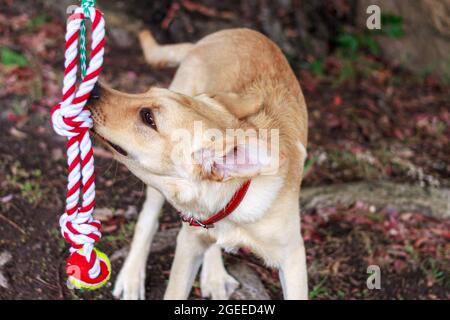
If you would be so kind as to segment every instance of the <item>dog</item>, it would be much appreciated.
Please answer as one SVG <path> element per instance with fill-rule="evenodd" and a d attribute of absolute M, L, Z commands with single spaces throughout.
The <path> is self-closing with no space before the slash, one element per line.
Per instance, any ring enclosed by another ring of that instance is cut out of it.
<path fill-rule="evenodd" d="M 179 67 L 168 89 L 153 87 L 143 94 L 124 94 L 101 83 L 89 100 L 94 123 L 93 132 L 111 149 L 115 157 L 147 185 L 145 202 L 139 216 L 129 254 L 117 278 L 113 292 L 115 297 L 125 299 L 145 299 L 145 266 L 153 237 L 158 228 L 158 215 L 166 199 L 179 212 L 184 222 L 176 239 L 177 247 L 164 299 L 187 299 L 198 270 L 202 266 L 200 279 L 202 296 L 214 299 L 228 299 L 239 284 L 224 268 L 220 249 L 231 251 L 241 247 L 248 248 L 263 260 L 267 266 L 278 268 L 284 299 L 308 299 L 307 271 L 304 244 L 300 229 L 299 196 L 307 143 L 307 108 L 300 86 L 287 60 L 277 46 L 261 33 L 248 29 L 229 29 L 210 34 L 196 43 L 160 45 L 148 30 L 140 31 L 139 38 L 146 61 L 154 68 Z M 243 139 L 229 139 L 231 132 L 254 132 Z M 263 140 L 271 146 L 262 149 Z M 267 140 L 261 137 L 262 130 L 266 132 Z M 205 134 L 196 134 L 199 126 Z"/>

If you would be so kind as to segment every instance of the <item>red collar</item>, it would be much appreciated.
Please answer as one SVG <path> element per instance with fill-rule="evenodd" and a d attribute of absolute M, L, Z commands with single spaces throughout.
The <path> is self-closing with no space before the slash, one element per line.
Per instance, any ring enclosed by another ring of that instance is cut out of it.
<path fill-rule="evenodd" d="M 223 219 L 232 213 L 239 205 L 242 201 L 246 194 L 250 184 L 251 180 L 248 180 L 239 188 L 225 207 L 208 219 L 204 221 L 201 221 L 192 217 L 187 218 L 180 214 L 182 221 L 189 223 L 190 226 L 196 226 L 196 227 L 200 226 L 207 229 L 209 228 L 213 228 L 215 223 Z"/>

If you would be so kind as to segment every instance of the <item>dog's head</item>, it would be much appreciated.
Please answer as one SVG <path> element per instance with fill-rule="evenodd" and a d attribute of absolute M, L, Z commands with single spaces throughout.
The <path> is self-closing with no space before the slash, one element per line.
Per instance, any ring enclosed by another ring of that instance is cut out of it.
<path fill-rule="evenodd" d="M 278 153 L 274 149 L 273 136 L 270 132 L 263 137 L 266 141 L 262 141 L 261 132 L 252 126 L 246 119 L 260 108 L 261 102 L 247 97 L 242 99 L 234 94 L 202 95 L 191 97 L 160 88 L 151 88 L 148 92 L 141 94 L 125 94 L 101 84 L 96 93 L 92 95 L 89 103 L 94 121 L 93 131 L 104 140 L 113 152 L 116 159 L 127 166 L 146 183 L 152 183 L 154 177 L 165 177 L 180 180 L 196 181 L 203 180 L 226 181 L 234 179 L 250 178 L 259 174 L 271 172 L 278 169 Z"/>

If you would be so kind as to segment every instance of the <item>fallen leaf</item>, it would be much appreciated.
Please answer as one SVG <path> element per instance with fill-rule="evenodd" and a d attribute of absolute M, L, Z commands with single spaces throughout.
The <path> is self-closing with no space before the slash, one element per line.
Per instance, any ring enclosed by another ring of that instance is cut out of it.
<path fill-rule="evenodd" d="M 450 239 L 450 231 L 448 230 L 441 229 L 435 228 L 430 228 L 431 231 L 435 234 L 439 236 L 441 236 L 447 239 Z"/>
<path fill-rule="evenodd" d="M 94 218 L 98 220 L 103 222 L 108 221 L 112 218 L 114 217 L 114 213 L 112 209 L 110 208 L 97 208 L 99 209 L 95 209 L 94 214 L 93 213 Z"/>
<path fill-rule="evenodd" d="M 13 194 L 8 194 L 10 195 L 7 195 L 3 197 L 0 198 L 0 202 L 5 203 L 10 202 L 13 198 Z"/>

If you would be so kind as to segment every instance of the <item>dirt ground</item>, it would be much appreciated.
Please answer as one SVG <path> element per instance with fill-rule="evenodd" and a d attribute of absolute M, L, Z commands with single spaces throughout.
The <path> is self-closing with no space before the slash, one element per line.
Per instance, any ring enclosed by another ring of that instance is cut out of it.
<path fill-rule="evenodd" d="M 103 236 L 98 246 L 114 259 L 112 280 L 103 288 L 94 292 L 76 291 L 67 288 L 64 267 L 68 249 L 59 232 L 58 219 L 63 209 L 66 179 L 65 142 L 52 131 L 49 118 L 50 108 L 59 101 L 62 76 L 64 32 L 64 22 L 57 12 L 47 11 L 29 1 L 19 4 L 15 1 L 4 1 L 0 6 L 0 299 L 112 299 L 112 285 L 124 259 L 123 251 L 130 243 L 136 218 L 144 198 L 144 185 L 124 167 L 116 163 L 100 144 L 95 150 L 98 216 L 103 220 Z M 420 185 L 424 188 L 450 187 L 450 164 L 448 160 L 450 140 L 450 85 L 435 75 L 417 76 L 402 70 L 379 57 L 364 51 L 358 53 L 358 59 L 349 62 L 336 51 L 330 51 L 325 58 L 289 59 L 302 85 L 308 106 L 310 133 L 304 187 L 359 181 L 384 180 Z M 312 209 L 302 213 L 302 228 L 306 244 L 309 276 L 310 297 L 316 299 L 450 299 L 450 220 L 438 220 L 414 211 L 400 212 L 390 206 L 376 207 L 357 200 L 352 206 Z M 236 12 L 231 16 L 218 14 L 229 9 L 221 5 L 214 11 L 178 9 L 170 20 L 163 9 L 144 9 L 138 13 L 128 13 L 130 17 L 142 19 L 161 41 L 195 40 L 199 35 L 195 30 L 209 31 L 242 25 L 258 28 L 259 24 Z M 145 63 L 135 38 L 129 38 L 124 46 L 120 32 L 108 35 L 105 66 L 101 78 L 116 88 L 128 92 L 142 92 L 152 85 L 168 86 L 174 70 L 153 71 Z M 146 292 L 148 299 L 161 299 L 167 282 L 175 244 L 168 243 L 150 254 L 147 270 Z M 277 272 L 266 267 L 246 249 L 226 256 L 226 265 L 245 263 L 255 270 L 272 299 L 282 298 Z M 382 271 L 381 290 L 370 290 L 366 288 L 367 265 L 379 265 Z M 179 218 L 170 206 L 166 206 L 161 216 L 161 233 L 180 227 Z M 202 298 L 197 280 L 191 295 L 195 299 Z"/>

